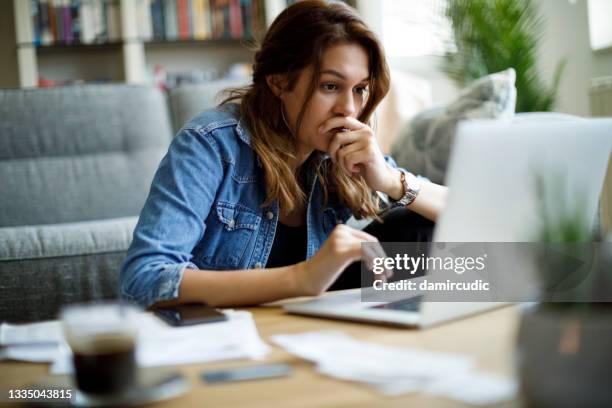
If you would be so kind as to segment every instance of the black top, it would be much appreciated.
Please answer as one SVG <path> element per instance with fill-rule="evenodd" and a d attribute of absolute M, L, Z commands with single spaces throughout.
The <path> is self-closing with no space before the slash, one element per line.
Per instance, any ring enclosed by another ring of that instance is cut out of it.
<path fill-rule="evenodd" d="M 286 266 L 298 263 L 304 261 L 306 257 L 307 235 L 307 229 L 306 225 L 295 227 L 285 225 L 279 222 L 276 231 L 273 244 L 266 266 L 268 268 Z"/>

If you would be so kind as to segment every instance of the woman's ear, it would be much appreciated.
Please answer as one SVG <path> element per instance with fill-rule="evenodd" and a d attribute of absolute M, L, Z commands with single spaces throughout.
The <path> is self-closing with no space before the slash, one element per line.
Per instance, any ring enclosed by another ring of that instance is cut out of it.
<path fill-rule="evenodd" d="M 278 74 L 266 75 L 266 81 L 269 87 L 274 94 L 279 98 L 283 92 L 286 88 L 287 83 L 287 79 L 285 75 Z"/>

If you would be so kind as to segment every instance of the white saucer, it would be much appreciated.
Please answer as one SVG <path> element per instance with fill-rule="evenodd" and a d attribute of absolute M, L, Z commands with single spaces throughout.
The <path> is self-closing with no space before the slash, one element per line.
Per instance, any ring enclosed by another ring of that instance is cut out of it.
<path fill-rule="evenodd" d="M 64 400 L 56 399 L 52 401 L 39 399 L 27 400 L 32 403 L 45 402 L 61 403 L 62 406 L 88 407 L 114 407 L 135 406 L 170 399 L 185 394 L 189 387 L 182 374 L 167 369 L 155 368 L 139 368 L 136 386 L 124 393 L 105 396 L 88 394 L 78 390 L 69 377 L 63 376 L 48 377 L 40 383 L 32 385 L 28 388 L 46 390 L 52 389 L 71 390 L 72 398 Z"/>
<path fill-rule="evenodd" d="M 76 388 L 75 397 L 70 401 L 72 406 L 83 407 L 135 406 L 169 399 L 177 397 L 187 392 L 188 386 L 182 375 L 178 373 L 159 372 L 155 370 L 140 369 L 138 382 L 136 387 L 124 393 L 106 396 L 93 395 L 85 393 Z"/>

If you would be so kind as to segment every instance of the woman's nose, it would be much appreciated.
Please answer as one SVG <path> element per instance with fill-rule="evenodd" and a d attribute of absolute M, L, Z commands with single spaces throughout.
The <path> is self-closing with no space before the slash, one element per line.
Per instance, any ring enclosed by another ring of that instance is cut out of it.
<path fill-rule="evenodd" d="M 352 116 L 356 111 L 355 107 L 355 103 L 352 92 L 348 93 L 343 93 L 339 96 L 334 109 L 336 111 L 333 113 L 345 116 Z"/>

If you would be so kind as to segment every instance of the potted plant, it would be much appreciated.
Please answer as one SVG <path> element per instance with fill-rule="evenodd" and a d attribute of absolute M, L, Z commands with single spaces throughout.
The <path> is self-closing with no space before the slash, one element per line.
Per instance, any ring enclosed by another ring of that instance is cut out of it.
<path fill-rule="evenodd" d="M 533 243 L 538 247 L 536 252 L 537 266 L 542 289 L 540 299 L 535 305 L 523 311 L 518 336 L 517 365 L 522 395 L 528 407 L 612 407 L 612 390 L 609 373 L 612 363 L 612 270 L 612 242 L 603 242 L 593 233 L 578 205 L 572 210 L 558 204 L 550 205 L 553 197 L 564 197 L 558 194 L 548 194 L 540 181 L 538 188 L 541 206 L 540 243 Z"/>
<path fill-rule="evenodd" d="M 442 62 L 442 70 L 461 87 L 485 75 L 513 68 L 516 72 L 517 101 L 516 112 L 552 111 L 557 97 L 558 87 L 565 64 L 565 59 L 557 65 L 551 84 L 547 85 L 538 71 L 537 62 L 538 49 L 544 30 L 544 20 L 539 14 L 532 0 L 448 0 L 445 14 L 451 24 L 453 43 L 448 45 L 452 51 L 447 52 Z"/>

